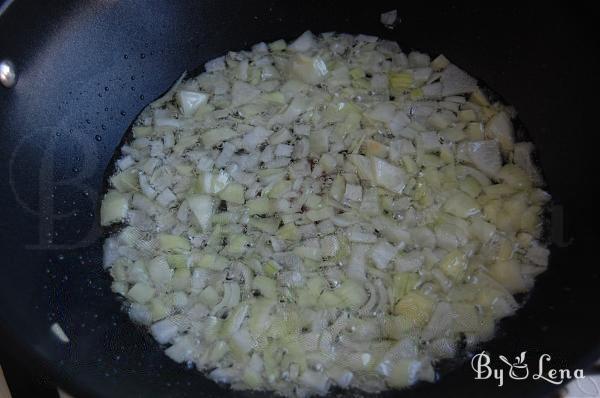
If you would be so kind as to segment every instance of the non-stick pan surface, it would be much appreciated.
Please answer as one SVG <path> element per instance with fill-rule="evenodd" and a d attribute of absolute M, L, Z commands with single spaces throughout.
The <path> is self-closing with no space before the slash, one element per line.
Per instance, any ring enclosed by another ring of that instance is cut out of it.
<path fill-rule="evenodd" d="M 120 312 L 121 302 L 110 290 L 110 278 L 101 268 L 101 232 L 96 218 L 105 170 L 124 133 L 143 107 L 166 90 L 184 70 L 193 70 L 226 51 L 243 49 L 256 42 L 295 37 L 305 30 L 375 34 L 397 40 L 404 49 L 415 48 L 434 54 L 441 52 L 479 78 L 516 107 L 535 142 L 555 208 L 550 237 L 554 241 L 550 270 L 541 277 L 527 304 L 516 317 L 504 321 L 497 339 L 484 346 L 494 355 L 512 357 L 523 350 L 536 360 L 542 352 L 552 355 L 551 367 L 585 367 L 600 355 L 598 319 L 598 224 L 594 222 L 596 177 L 585 161 L 598 156 L 594 138 L 598 133 L 597 88 L 597 41 L 591 36 L 594 27 L 586 10 L 494 3 L 465 4 L 420 2 L 282 1 L 153 1 L 149 0 L 43 1 L 17 0 L 0 15 L 0 59 L 10 58 L 18 68 L 19 80 L 14 88 L 0 91 L 0 347 L 80 397 L 161 397 L 222 396 L 226 391 L 199 374 L 167 359 L 152 338 Z M 510 381 L 498 389 L 496 380 L 476 381 L 468 362 L 439 383 L 422 385 L 401 394 L 391 391 L 384 396 L 539 396 L 556 387 L 544 381 Z M 391 32 L 379 23 L 379 13 L 398 7 L 401 23 Z M 49 332 L 52 323 L 59 322 L 71 340 L 66 345 Z M 264 395 L 226 392 L 231 395 Z"/>

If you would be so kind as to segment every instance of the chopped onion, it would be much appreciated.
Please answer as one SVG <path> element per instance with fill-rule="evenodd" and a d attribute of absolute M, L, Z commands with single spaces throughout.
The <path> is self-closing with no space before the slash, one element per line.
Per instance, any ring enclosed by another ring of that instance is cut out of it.
<path fill-rule="evenodd" d="M 394 24 L 396 23 L 397 17 L 397 10 L 392 10 L 381 14 L 380 18 L 380 22 L 385 26 L 390 29 L 393 28 Z"/>
<path fill-rule="evenodd" d="M 213 200 L 210 196 L 206 195 L 195 195 L 188 198 L 187 202 L 195 217 L 198 223 L 202 228 L 204 230 L 208 229 L 210 221 L 213 211 Z"/>
<path fill-rule="evenodd" d="M 127 298 L 129 318 L 148 327 L 169 358 L 207 371 L 212 379 L 240 389 L 270 390 L 285 396 L 324 395 L 334 386 L 374 392 L 436 379 L 432 362 L 454 356 L 464 335 L 468 348 L 492 336 L 496 320 L 514 313 L 518 306 L 512 295 L 530 289 L 536 276 L 547 268 L 550 252 L 541 239 L 543 206 L 550 200 L 532 158 L 532 143 L 515 143 L 512 109 L 499 103 L 491 104 L 474 79 L 441 55 L 434 58 L 419 52 L 403 53 L 397 43 L 371 36 L 328 33 L 317 36 L 308 31 L 292 42 L 257 43 L 249 51 L 233 52 L 205 64 L 206 73 L 177 82 L 167 94 L 144 110 L 133 128 L 133 139 L 123 147 L 100 210 L 101 225 L 125 224 L 105 241 L 103 262 L 113 278 L 112 289 Z M 396 10 L 380 15 L 386 27 L 396 26 Z"/>
<path fill-rule="evenodd" d="M 198 109 L 203 104 L 207 103 L 209 96 L 205 93 L 183 90 L 177 92 L 177 100 L 181 109 L 183 115 L 188 117 L 193 115 Z"/>
<path fill-rule="evenodd" d="M 122 221 L 126 218 L 129 207 L 127 196 L 124 195 L 116 191 L 110 191 L 105 196 L 102 202 L 101 209 L 101 225 L 105 226 L 114 223 Z"/>
<path fill-rule="evenodd" d="M 442 96 L 448 96 L 473 92 L 477 87 L 477 83 L 475 79 L 467 74 L 456 66 L 452 64 L 448 64 L 442 72 L 440 80 L 442 84 Z"/>
<path fill-rule="evenodd" d="M 310 31 L 306 31 L 286 48 L 290 49 L 289 50 L 297 52 L 304 52 L 312 48 L 316 45 L 314 35 Z"/>
<path fill-rule="evenodd" d="M 468 144 L 468 154 L 469 158 L 478 169 L 489 176 L 495 176 L 499 171 L 502 165 L 498 143 L 495 141 L 488 140 L 484 141 L 473 141 Z"/>
<path fill-rule="evenodd" d="M 178 327 L 173 319 L 164 319 L 152 325 L 150 329 L 153 336 L 159 343 L 164 344 L 172 340 L 177 335 Z"/>
<path fill-rule="evenodd" d="M 506 153 L 513 150 L 514 146 L 514 128 L 507 113 L 502 111 L 495 114 L 485 125 L 485 133 L 487 137 L 492 138 L 498 141 L 503 152 Z"/>

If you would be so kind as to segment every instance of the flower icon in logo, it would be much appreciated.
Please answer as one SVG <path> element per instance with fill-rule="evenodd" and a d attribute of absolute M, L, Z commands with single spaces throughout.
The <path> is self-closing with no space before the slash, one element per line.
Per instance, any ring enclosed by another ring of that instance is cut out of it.
<path fill-rule="evenodd" d="M 528 365 L 525 362 L 524 364 L 526 352 L 524 350 L 521 354 L 515 357 L 515 363 L 511 364 L 505 356 L 501 355 L 499 357 L 503 362 L 509 366 L 509 375 L 512 379 L 517 380 L 521 380 L 526 379 L 529 375 Z"/>

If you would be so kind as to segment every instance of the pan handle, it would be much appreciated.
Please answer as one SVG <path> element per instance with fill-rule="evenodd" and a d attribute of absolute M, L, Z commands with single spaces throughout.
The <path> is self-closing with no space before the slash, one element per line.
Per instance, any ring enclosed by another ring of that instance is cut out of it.
<path fill-rule="evenodd" d="M 15 66 L 10 60 L 2 60 L 0 63 L 0 84 L 6 88 L 11 88 L 16 84 L 17 80 L 17 74 Z"/>

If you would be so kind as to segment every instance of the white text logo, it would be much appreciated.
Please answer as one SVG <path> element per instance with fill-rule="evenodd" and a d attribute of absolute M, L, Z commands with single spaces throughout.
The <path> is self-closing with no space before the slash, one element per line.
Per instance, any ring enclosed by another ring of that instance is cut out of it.
<path fill-rule="evenodd" d="M 577 369 L 572 372 L 568 369 L 554 369 L 547 366 L 552 357 L 547 354 L 542 354 L 538 359 L 535 368 L 530 369 L 526 361 L 526 353 L 524 350 L 520 355 L 516 356 L 513 362 L 509 361 L 504 355 L 499 355 L 498 359 L 505 365 L 493 364 L 490 355 L 484 352 L 474 355 L 471 361 L 471 365 L 476 374 L 475 380 L 483 380 L 492 378 L 498 381 L 498 386 L 502 387 L 506 376 L 514 380 L 523 380 L 531 377 L 534 380 L 542 380 L 557 385 L 572 379 L 580 379 L 584 378 L 583 369 Z"/>

